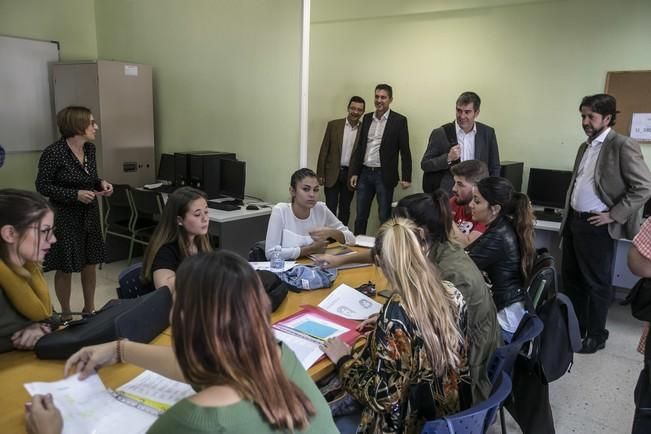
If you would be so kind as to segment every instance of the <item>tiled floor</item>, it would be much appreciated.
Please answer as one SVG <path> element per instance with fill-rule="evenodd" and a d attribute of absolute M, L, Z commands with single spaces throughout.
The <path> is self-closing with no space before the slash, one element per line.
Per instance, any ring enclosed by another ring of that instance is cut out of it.
<path fill-rule="evenodd" d="M 616 304 L 611 307 L 608 325 L 610 336 L 605 349 L 592 355 L 575 354 L 575 362 L 570 373 L 550 385 L 550 398 L 555 420 L 556 432 L 560 434 L 581 434 L 602 433 L 619 434 L 630 433 L 634 405 L 632 396 L 635 383 L 642 366 L 642 356 L 636 350 L 643 324 L 631 317 L 629 307 Z M 96 308 L 100 307 L 109 300 L 116 297 L 117 279 L 120 271 L 126 267 L 126 260 L 104 265 L 97 273 Z M 72 309 L 79 309 L 83 306 L 79 276 L 75 275 L 73 279 Z M 521 433 L 515 423 L 507 414 L 507 429 L 509 433 Z M 53 273 L 47 273 L 46 277 L 50 286 L 53 300 L 55 300 L 53 280 Z M 497 424 L 488 432 L 495 434 L 500 432 Z"/>

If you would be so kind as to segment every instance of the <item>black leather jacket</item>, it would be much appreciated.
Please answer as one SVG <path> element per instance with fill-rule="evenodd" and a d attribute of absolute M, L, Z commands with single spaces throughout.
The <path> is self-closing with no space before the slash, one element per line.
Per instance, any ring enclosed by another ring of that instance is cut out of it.
<path fill-rule="evenodd" d="M 492 292 L 494 301 L 498 311 L 514 303 L 525 299 L 524 285 L 520 261 L 519 241 L 511 222 L 505 216 L 500 216 L 491 223 L 485 233 L 477 239 L 466 248 L 469 254 L 480 270 L 486 273 L 492 284 Z"/>

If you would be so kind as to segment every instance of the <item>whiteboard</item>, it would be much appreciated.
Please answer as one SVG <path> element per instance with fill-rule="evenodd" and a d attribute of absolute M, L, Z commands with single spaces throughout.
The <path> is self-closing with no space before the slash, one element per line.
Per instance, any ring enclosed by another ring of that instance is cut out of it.
<path fill-rule="evenodd" d="M 40 151 L 56 140 L 57 136 L 54 118 L 50 75 L 51 64 L 59 61 L 58 42 L 42 41 L 4 36 L 0 36 L 0 144 L 8 152 Z"/>

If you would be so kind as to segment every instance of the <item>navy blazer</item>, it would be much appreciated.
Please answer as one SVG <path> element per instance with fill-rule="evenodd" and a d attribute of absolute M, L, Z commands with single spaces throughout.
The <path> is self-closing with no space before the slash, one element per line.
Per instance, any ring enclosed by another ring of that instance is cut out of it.
<path fill-rule="evenodd" d="M 453 180 L 449 170 L 449 166 L 447 162 L 447 155 L 451 146 L 448 140 L 443 127 L 440 127 L 433 130 L 430 135 L 428 145 L 421 161 L 421 167 L 424 172 L 443 172 L 440 188 L 445 189 L 449 194 L 453 185 Z M 492 127 L 479 122 L 475 122 L 477 130 L 475 138 L 475 147 L 474 158 L 487 164 L 490 176 L 500 176 L 500 161 L 497 141 L 495 131 Z"/>
<path fill-rule="evenodd" d="M 391 188 L 395 188 L 399 180 L 411 182 L 412 163 L 409 142 L 408 126 L 406 117 L 392 110 L 390 110 L 380 146 L 380 161 L 383 180 L 386 187 Z M 373 118 L 374 112 L 364 114 L 358 145 L 353 152 L 351 157 L 350 176 L 359 176 L 362 169 L 367 146 L 368 134 Z M 401 168 L 402 178 L 399 177 L 398 168 L 398 157 L 399 153 L 401 161 Z"/>

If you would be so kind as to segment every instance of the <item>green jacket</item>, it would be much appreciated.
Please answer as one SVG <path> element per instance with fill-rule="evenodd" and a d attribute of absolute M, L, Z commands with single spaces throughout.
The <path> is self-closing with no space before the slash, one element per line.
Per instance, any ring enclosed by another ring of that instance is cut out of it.
<path fill-rule="evenodd" d="M 497 311 L 490 292 L 480 271 L 461 246 L 450 242 L 436 244 L 430 249 L 429 259 L 437 265 L 443 279 L 451 282 L 462 294 L 465 300 L 467 309 L 468 333 L 467 332 L 470 372 L 472 385 L 473 402 L 479 402 L 488 398 L 492 386 L 487 376 L 487 368 L 493 354 L 498 345 L 500 334 L 497 318 Z"/>

